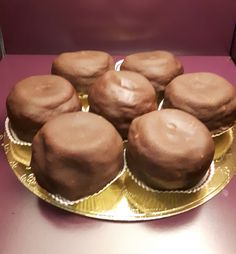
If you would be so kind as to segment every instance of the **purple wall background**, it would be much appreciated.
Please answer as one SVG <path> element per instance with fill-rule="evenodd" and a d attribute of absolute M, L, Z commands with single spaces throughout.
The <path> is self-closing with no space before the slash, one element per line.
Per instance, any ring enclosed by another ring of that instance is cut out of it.
<path fill-rule="evenodd" d="M 5 46 L 8 54 L 57 54 L 63 51 L 72 51 L 82 49 L 96 49 L 105 50 L 115 54 L 123 54 L 135 51 L 157 49 L 166 49 L 182 55 L 228 55 L 230 49 L 236 17 L 236 0 L 184 0 L 180 1 L 174 0 L 170 1 L 160 0 L 121 0 L 117 1 L 107 0 L 49 0 L 45 1 L 33 0 L 0 0 L 0 24 L 2 28 L 5 41 Z"/>

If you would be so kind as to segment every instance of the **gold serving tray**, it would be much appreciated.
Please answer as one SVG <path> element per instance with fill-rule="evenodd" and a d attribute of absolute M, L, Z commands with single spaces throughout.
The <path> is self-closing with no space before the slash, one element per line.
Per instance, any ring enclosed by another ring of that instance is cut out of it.
<path fill-rule="evenodd" d="M 222 190 L 230 181 L 236 171 L 236 128 L 235 126 L 219 137 L 214 138 L 216 147 L 214 162 L 215 171 L 213 176 L 209 182 L 202 187 L 199 191 L 190 194 L 186 193 L 167 193 L 169 192 L 156 193 L 148 191 L 139 186 L 130 177 L 127 172 L 102 192 L 74 205 L 64 205 L 55 200 L 44 190 L 36 183 L 34 176 L 29 165 L 29 161 L 31 156 L 31 151 L 29 147 L 23 147 L 12 143 L 5 133 L 3 136 L 3 146 L 10 166 L 21 183 L 38 197 L 55 206 L 73 213 L 95 218 L 116 221 L 141 221 L 164 218 L 185 212 L 203 204 Z"/>

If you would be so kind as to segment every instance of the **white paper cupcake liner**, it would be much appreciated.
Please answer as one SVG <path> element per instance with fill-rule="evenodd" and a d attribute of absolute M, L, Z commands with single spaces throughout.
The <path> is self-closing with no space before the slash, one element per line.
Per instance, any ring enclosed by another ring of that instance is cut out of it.
<path fill-rule="evenodd" d="M 157 108 L 158 111 L 161 110 L 164 102 L 164 98 L 163 101 L 162 99 L 159 105 L 158 106 L 158 110 Z"/>
<path fill-rule="evenodd" d="M 118 61 L 115 63 L 115 69 L 116 71 L 120 71 L 121 64 L 124 62 L 124 59 L 122 59 Z"/>
<path fill-rule="evenodd" d="M 214 132 L 216 133 L 212 132 L 211 131 L 213 139 L 215 137 L 216 137 L 220 136 L 227 132 L 231 129 L 232 129 L 234 125 L 233 126 L 233 123 L 231 127 L 226 127 L 224 128 L 220 131 Z"/>
<path fill-rule="evenodd" d="M 212 161 L 212 162 L 209 169 L 205 175 L 198 184 L 191 188 L 186 190 L 163 190 L 153 189 L 145 184 L 134 176 L 128 168 L 127 171 L 129 175 L 136 184 L 147 191 L 157 193 L 183 193 L 188 194 L 195 193 L 199 191 L 211 180 L 213 175 L 214 175 L 215 169 L 214 165 L 214 161 Z"/>
<path fill-rule="evenodd" d="M 5 129 L 7 136 L 12 143 L 17 145 L 26 146 L 32 146 L 32 143 L 20 140 L 17 136 L 15 132 L 12 129 L 10 125 L 10 122 L 8 116 L 5 121 Z"/>
<path fill-rule="evenodd" d="M 84 112 L 89 112 L 90 107 L 89 104 L 86 108 L 83 106 L 81 111 Z"/>
<path fill-rule="evenodd" d="M 126 169 L 125 165 L 123 168 L 117 176 L 111 181 L 100 190 L 97 192 L 93 194 L 77 200 L 73 201 L 71 201 L 65 198 L 58 194 L 53 194 L 48 192 L 48 195 L 54 200 L 62 205 L 69 206 L 75 205 L 88 199 L 89 198 L 97 196 L 99 194 L 109 187 L 112 184 L 119 178 L 123 175 L 126 170 Z"/>
<path fill-rule="evenodd" d="M 125 173 L 127 168 L 127 164 L 125 159 L 125 155 L 126 149 L 124 149 L 123 154 L 124 165 L 123 168 L 116 177 L 112 180 L 100 190 L 97 192 L 93 194 L 83 198 L 73 201 L 71 201 L 65 198 L 58 194 L 56 194 L 48 193 L 48 194 L 52 199 L 61 204 L 66 206 L 71 205 L 71 206 L 79 203 L 88 199 L 89 198 L 97 196 L 99 194 L 109 187 L 112 184 Z"/>
<path fill-rule="evenodd" d="M 78 96 L 82 103 L 82 106 L 81 111 L 84 112 L 89 112 L 89 108 L 90 108 L 87 102 L 86 104 L 85 106 L 84 104 L 85 99 L 87 101 L 88 99 L 88 94 L 79 93 L 78 91 Z"/>

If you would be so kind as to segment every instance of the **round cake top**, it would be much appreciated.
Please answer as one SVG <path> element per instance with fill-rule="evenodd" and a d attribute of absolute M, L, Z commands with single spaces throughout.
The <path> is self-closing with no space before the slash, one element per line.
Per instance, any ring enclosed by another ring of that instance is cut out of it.
<path fill-rule="evenodd" d="M 32 76 L 22 80 L 17 83 L 13 88 L 9 95 L 8 100 L 14 100 L 14 104 L 15 103 L 23 104 L 21 103 L 29 104 L 31 108 L 34 104 L 36 106 L 53 107 L 57 107 L 62 101 L 66 101 L 73 95 L 75 91 L 73 87 L 70 82 L 63 78 L 55 75 L 40 75 L 38 76 Z"/>
<path fill-rule="evenodd" d="M 127 70 L 134 71 L 140 73 L 145 76 L 149 80 L 150 80 L 157 92 L 158 91 L 164 90 L 166 85 L 175 77 L 183 73 L 183 67 L 180 62 L 172 53 L 165 51 L 151 51 L 149 52 L 142 52 L 130 55 L 125 57 L 124 61 L 121 66 L 121 70 Z"/>
<path fill-rule="evenodd" d="M 89 92 L 88 99 L 90 106 L 90 110 L 105 117 L 107 119 L 114 124 L 114 125 L 119 131 L 123 137 L 127 135 L 129 126 L 132 120 L 136 117 L 140 115 L 151 111 L 157 109 L 156 101 L 156 97 L 154 89 L 148 80 L 143 76 L 137 73 L 128 71 L 119 71 L 119 72 L 111 70 L 107 72 L 100 78 L 94 83 Z"/>
<path fill-rule="evenodd" d="M 56 68 L 60 68 L 62 72 L 64 68 L 65 71 L 77 73 L 81 76 L 84 77 L 91 77 L 89 76 L 94 75 L 98 76 L 104 73 L 107 69 L 108 65 L 113 64 L 112 60 L 111 62 L 111 57 L 108 53 L 100 51 L 88 50 L 83 50 L 85 51 L 69 52 L 63 53 L 56 58 L 53 63 L 52 69 Z"/>
<path fill-rule="evenodd" d="M 86 50 L 84 51 L 71 52 L 63 53 L 60 55 L 53 61 L 51 73 L 61 76 L 69 80 L 76 89 L 80 92 L 87 94 L 90 87 L 94 82 L 97 78 L 104 74 L 107 70 L 114 69 L 114 61 L 111 55 L 105 52 L 99 51 Z"/>
<path fill-rule="evenodd" d="M 234 87 L 226 80 L 218 75 L 212 73 L 203 72 L 199 73 L 194 73 L 184 74 L 177 77 L 166 87 L 165 94 L 165 98 L 164 107 L 168 107 L 168 104 L 171 104 L 171 106 L 188 112 L 194 115 L 198 118 L 203 121 L 207 121 L 214 117 L 218 118 L 217 116 L 223 117 L 226 114 L 230 114 L 231 112 L 236 110 L 236 91 Z"/>
<path fill-rule="evenodd" d="M 18 137 L 24 139 L 22 140 L 30 141 L 35 132 L 47 121 L 53 117 L 61 113 L 77 111 L 81 109 L 82 105 L 73 87 L 70 82 L 63 78 L 55 75 L 43 75 L 39 76 L 32 76 L 18 82 L 13 88 L 8 96 L 6 101 L 8 117 L 14 130 L 17 132 Z M 26 129 L 30 133 L 25 133 Z"/>
<path fill-rule="evenodd" d="M 206 158 L 213 156 L 214 150 L 214 143 L 210 133 L 206 127 L 197 119 L 193 116 L 185 112 L 175 109 L 166 109 L 158 111 L 154 111 L 135 119 L 131 124 L 128 140 L 132 142 L 132 146 L 135 144 L 142 155 L 143 154 L 153 162 L 157 161 L 159 166 L 165 168 L 169 165 L 174 166 L 175 169 L 181 169 L 196 170 L 200 169 Z M 155 175 L 155 171 L 150 168 L 149 170 L 151 175 Z"/>
<path fill-rule="evenodd" d="M 66 113 L 54 118 L 46 123 L 41 129 L 40 132 L 43 133 L 44 137 L 47 141 L 47 144 L 57 148 L 57 151 L 59 151 L 65 155 L 68 154 L 78 156 L 78 151 L 80 151 L 82 157 L 82 150 L 83 154 L 91 157 L 91 161 L 93 159 L 94 153 L 98 156 L 106 156 L 99 151 L 104 151 L 105 147 L 113 144 L 118 142 L 122 147 L 122 140 L 113 125 L 106 120 L 102 117 L 92 113 L 82 112 L 74 112 L 72 113 Z M 103 146 L 103 149 L 99 149 L 98 150 L 99 146 Z M 117 146 L 112 148 L 117 150 Z M 120 149 L 119 145 L 118 149 Z"/>

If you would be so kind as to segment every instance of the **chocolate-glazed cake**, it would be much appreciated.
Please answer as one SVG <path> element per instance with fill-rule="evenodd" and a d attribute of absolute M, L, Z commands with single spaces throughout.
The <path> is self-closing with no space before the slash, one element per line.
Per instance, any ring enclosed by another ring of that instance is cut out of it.
<path fill-rule="evenodd" d="M 116 128 L 124 139 L 128 138 L 127 137 L 129 126 L 133 119 L 143 114 L 157 109 L 156 99 L 156 95 L 154 90 L 151 84 L 146 78 L 139 74 L 134 72 L 124 71 L 109 71 L 94 83 L 89 92 L 88 99 L 90 107 L 90 111 L 95 113 L 101 115 L 112 123 Z"/>
<path fill-rule="evenodd" d="M 102 75 L 107 71 L 114 68 L 114 61 L 111 55 L 107 53 L 100 51 L 85 50 L 85 51 L 70 52 L 64 53 L 58 56 L 53 62 L 51 71 L 52 73 L 63 77 L 69 80 L 73 85 L 77 91 L 87 94 L 90 86 L 93 84 L 96 79 Z"/>
<path fill-rule="evenodd" d="M 227 80 L 213 73 L 206 73 L 191 73 L 182 75 L 175 78 L 167 87 L 165 93 L 163 108 L 176 108 L 187 112 L 195 116 L 205 124 L 213 134 L 221 132 L 233 125 L 236 120 L 236 90 Z"/>
<path fill-rule="evenodd" d="M 103 188 L 115 178 L 123 168 L 123 143 L 121 137 L 113 126 L 102 117 L 91 113 L 78 112 L 76 113 L 67 113 L 59 116 L 49 121 L 42 127 L 33 140 L 32 149 L 32 160 L 31 164 L 33 172 L 39 185 L 51 193 L 60 195 L 72 201 L 77 200 L 95 193 L 99 191 Z"/>
<path fill-rule="evenodd" d="M 165 90 L 166 85 L 174 78 L 179 75 L 183 73 L 183 67 L 179 60 L 171 53 L 166 51 L 152 51 L 148 52 L 141 52 L 126 56 L 121 66 L 121 70 L 125 70 L 137 72 L 143 75 L 151 82 L 155 89 L 157 93 Z"/>
<path fill-rule="evenodd" d="M 17 83 L 13 88 L 7 98 L 6 102 L 7 110 L 7 114 L 9 118 L 11 127 L 19 139 L 24 141 L 31 142 L 35 134 L 42 126 L 46 122 L 54 117 L 66 112 L 73 112 L 81 110 L 81 103 L 77 96 L 76 92 L 72 85 L 68 81 L 61 77 L 54 75 L 42 75 L 40 76 L 31 76 Z"/>
<path fill-rule="evenodd" d="M 131 124 L 128 137 L 127 158 L 128 168 L 136 178 L 151 188 L 161 190 L 184 190 L 195 186 L 205 175 L 212 161 L 214 153 L 214 143 L 210 133 L 206 127 L 198 119 L 191 115 L 182 111 L 174 109 L 166 109 L 164 110 L 151 112 L 135 119 Z"/>

